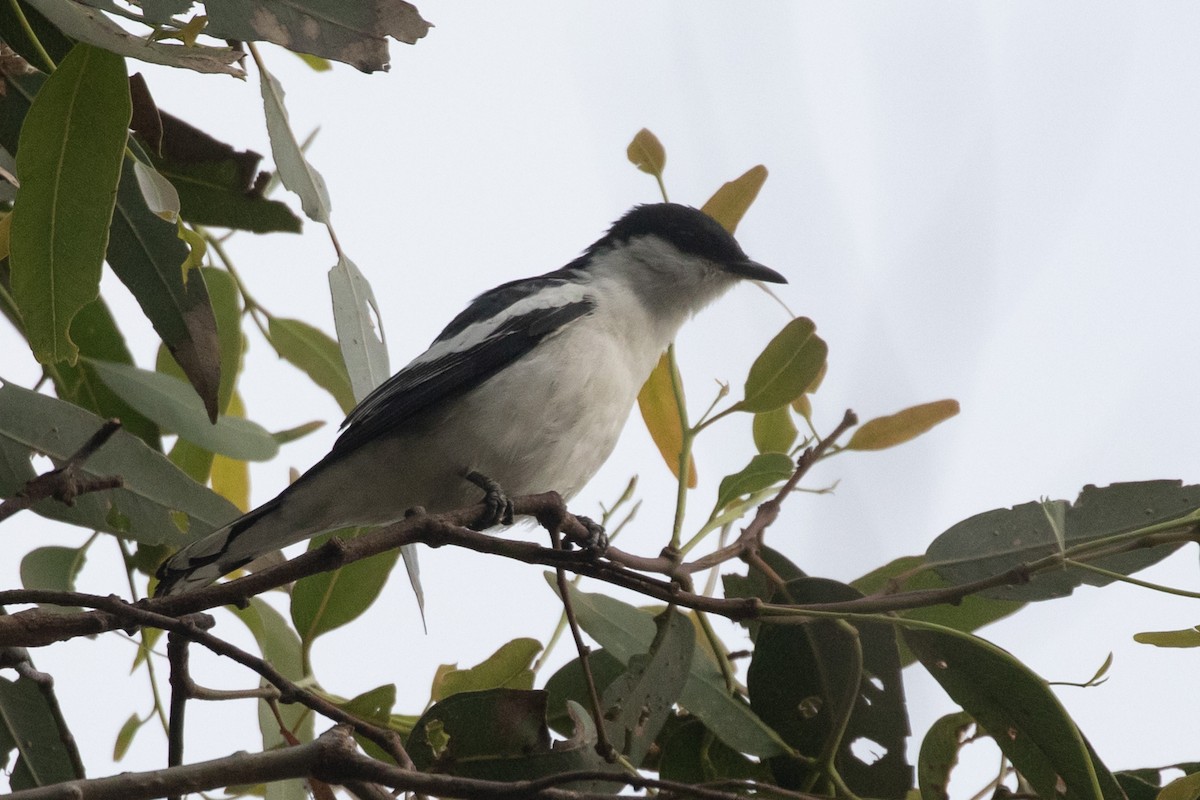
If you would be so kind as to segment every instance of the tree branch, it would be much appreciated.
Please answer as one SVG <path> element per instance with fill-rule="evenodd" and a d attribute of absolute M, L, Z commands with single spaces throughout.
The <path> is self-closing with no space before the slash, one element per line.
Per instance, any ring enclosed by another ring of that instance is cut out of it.
<path fill-rule="evenodd" d="M 121 487 L 123 482 L 120 476 L 90 476 L 82 473 L 83 464 L 121 428 L 120 420 L 107 420 L 61 467 L 32 478 L 12 497 L 0 502 L 0 522 L 44 499 L 53 498 L 69 506 L 74 504 L 75 498 L 85 493 Z"/>
<path fill-rule="evenodd" d="M 490 800 L 611 800 L 613 794 L 575 791 L 561 786 L 582 782 L 602 782 L 658 791 L 660 797 L 695 798 L 699 800 L 736 800 L 757 786 L 751 782 L 739 782 L 728 791 L 621 773 L 590 771 L 569 772 L 534 780 L 503 782 L 418 772 L 390 765 L 358 753 L 346 727 L 335 727 L 310 743 L 253 754 L 243 753 L 189 765 L 95 779 L 71 781 L 9 794 L 6 800 L 149 800 L 170 795 L 209 791 L 233 784 L 256 784 L 295 778 L 315 779 L 336 785 L 379 784 L 401 791 L 423 793 L 440 797 Z M 808 800 L 817 800 L 815 795 L 789 792 L 785 796 Z"/>

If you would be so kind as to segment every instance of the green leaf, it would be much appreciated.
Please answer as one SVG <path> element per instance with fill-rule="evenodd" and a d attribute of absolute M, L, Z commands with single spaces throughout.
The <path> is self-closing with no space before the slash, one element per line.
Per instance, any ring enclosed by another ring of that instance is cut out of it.
<path fill-rule="evenodd" d="M 702 650 L 693 657 L 687 682 L 680 700 L 681 705 L 705 722 L 726 744 L 739 751 L 762 757 L 780 755 L 788 751 L 777 734 L 741 700 L 728 692 L 722 673 L 712 656 Z M 628 665 L 629 659 L 650 649 L 657 630 L 652 614 L 605 595 L 586 593 L 570 586 L 572 603 L 581 627 L 602 647 L 624 664 Z M 547 576 L 552 588 L 558 590 L 552 576 Z"/>
<path fill-rule="evenodd" d="M 143 628 L 140 632 L 140 639 L 138 649 L 130 669 L 130 675 L 143 663 L 147 660 L 161 636 L 163 632 L 161 629 L 153 628 Z M 151 575 L 153 571 L 153 565 L 148 570 Z M 161 558 L 154 560 L 155 566 Z"/>
<path fill-rule="evenodd" d="M 391 716 L 391 712 L 396 700 L 396 686 L 392 684 L 385 684 L 363 693 L 343 703 L 338 704 L 342 709 L 364 719 L 386 726 Z"/>
<path fill-rule="evenodd" d="M 798 430 L 792 418 L 789 406 L 785 405 L 774 410 L 755 414 L 753 418 L 752 429 L 755 445 L 760 453 L 774 452 L 781 453 L 788 453 L 798 437 Z"/>
<path fill-rule="evenodd" d="M 122 475 L 123 488 L 81 495 L 71 507 L 49 499 L 33 505 L 33 511 L 49 518 L 132 538 L 142 543 L 179 545 L 221 527 L 240 514 L 237 509 L 214 493 L 189 478 L 160 453 L 150 449 L 139 438 L 120 430 L 83 465 L 83 476 Z M 103 425 L 103 420 L 71 404 L 5 383 L 0 389 L 0 496 L 10 497 L 35 475 L 29 455 L 39 452 L 62 464 Z M 181 513 L 185 531 L 175 523 Z"/>
<path fill-rule="evenodd" d="M 313 0 L 266 5 L 250 0 L 215 0 L 204 5 L 209 17 L 207 34 L 221 38 L 245 41 L 269 41 L 292 50 L 345 62 L 366 73 L 388 68 L 388 36 L 408 44 L 414 44 L 427 33 L 430 25 L 422 19 L 415 6 L 403 0 L 383 0 L 373 3 L 348 3 Z"/>
<path fill-rule="evenodd" d="M 772 797 L 771 791 L 765 786 L 771 784 L 773 779 L 765 763 L 755 762 L 724 744 L 698 719 L 691 717 L 671 729 L 666 729 L 659 764 L 660 777 L 664 780 L 672 780 L 687 783 L 711 783 L 725 780 L 754 781 L 759 782 L 762 797 Z"/>
<path fill-rule="evenodd" d="M 959 752 L 965 742 L 965 734 L 974 724 L 974 720 L 965 711 L 946 715 L 935 721 L 923 739 L 918 760 L 917 774 L 921 800 L 949 800 L 948 786 L 951 772 L 957 764 Z"/>
<path fill-rule="evenodd" d="M 845 449 L 862 451 L 884 449 L 901 444 L 919 436 L 938 424 L 960 413 L 957 400 L 948 399 L 923 404 L 905 409 L 892 415 L 873 419 L 861 425 L 853 434 Z"/>
<path fill-rule="evenodd" d="M 264 196 L 267 174 L 258 172 L 261 155 L 251 151 L 239 151 L 169 114 L 161 113 L 162 135 L 161 147 L 151 147 L 151 157 L 158 171 L 172 182 L 179 194 L 181 213 L 192 224 L 230 228 L 263 233 L 277 231 L 298 233 L 301 229 L 301 220 L 282 202 L 268 199 Z"/>
<path fill-rule="evenodd" d="M 1041 797 L 1064 797 L 1068 800 L 1115 800 L 1119 795 L 1105 794 L 1099 772 L 1108 772 L 1091 754 L 1084 738 L 1048 685 L 1008 653 L 977 637 L 925 629 L 902 629 L 904 640 L 943 689 L 987 731 L 1010 761 Z"/>
<path fill-rule="evenodd" d="M 343 362 L 347 370 L 356 401 L 360 401 L 390 376 L 389 359 L 381 328 L 377 328 L 374 321 L 379 319 L 379 310 L 370 284 L 365 277 L 347 257 L 342 256 L 328 274 L 333 306 L 335 326 Z"/>
<path fill-rule="evenodd" d="M 323 177 L 307 160 L 298 141 L 291 129 L 284 103 L 285 92 L 275 77 L 265 70 L 260 70 L 260 89 L 263 102 L 269 139 L 280 179 L 286 188 L 299 196 L 304 213 L 313 220 L 328 225 L 330 221 L 331 203 Z"/>
<path fill-rule="evenodd" d="M 81 548 L 74 548 L 59 546 L 43 546 L 30 551 L 21 559 L 20 574 L 22 585 L 25 589 L 43 589 L 57 591 L 75 591 L 75 581 L 86 560 L 85 551 Z"/>
<path fill-rule="evenodd" d="M 569 701 L 584 705 L 590 704 L 588 688 L 579 659 L 575 658 L 556 671 L 546 682 L 545 689 L 548 695 L 547 721 L 552 729 L 564 736 L 570 736 L 574 723 L 568 711 Z M 625 666 L 605 649 L 593 649 L 589 656 L 589 665 L 597 692 L 602 694 L 619 676 L 625 673 Z"/>
<path fill-rule="evenodd" d="M 154 449 L 161 450 L 161 441 L 157 425 L 136 411 L 105 385 L 85 358 L 72 366 L 65 362 L 59 362 L 51 374 L 58 397 L 71 402 L 103 418 L 120 418 L 125 430 L 136 435 Z M 121 363 L 132 364 L 132 357 L 108 307 L 100 297 L 82 308 L 72 322 L 70 336 L 77 344 L 82 356 Z"/>
<path fill-rule="evenodd" d="M 418 720 L 405 746 L 417 769 L 444 772 L 464 777 L 508 781 L 530 779 L 576 770 L 617 770 L 619 766 L 606 763 L 595 751 L 596 729 L 590 717 L 573 702 L 576 726 L 570 739 L 552 744 L 546 722 L 547 692 L 507 689 L 493 689 L 488 691 L 458 693 L 437 703 Z M 572 783 L 572 788 L 612 789 L 610 784 L 590 785 L 586 782 Z"/>
<path fill-rule="evenodd" d="M 468 669 L 459 670 L 452 665 L 443 665 L 436 673 L 430 696 L 432 700 L 439 701 L 454 694 L 471 691 L 480 691 L 497 688 L 532 689 L 534 678 L 532 667 L 533 660 L 542 649 L 541 643 L 531 638 L 517 638 L 505 644 L 481 663 Z"/>
<path fill-rule="evenodd" d="M 381 326 L 377 329 L 373 320 L 380 320 L 378 308 L 370 283 L 347 256 L 341 254 L 337 263 L 330 271 L 328 277 L 332 300 L 335 326 L 342 358 L 348 373 L 355 400 L 360 401 L 390 376 L 388 353 Z M 424 596 L 420 578 L 418 551 L 415 543 L 400 547 L 409 581 L 424 621 Z"/>
<path fill-rule="evenodd" d="M 735 406 L 740 410 L 758 413 L 772 411 L 788 404 L 807 390 L 817 378 L 825 362 L 828 349 L 826 343 L 815 334 L 815 324 L 809 318 L 802 317 L 791 320 L 770 342 L 752 365 L 745 384 L 745 398 Z"/>
<path fill-rule="evenodd" d="M 49 72 L 50 68 L 42 58 L 34 40 L 30 38 L 21 19 L 17 16 L 16 9 L 19 8 L 36 40 L 56 63 L 62 61 L 75 43 L 66 36 L 35 9 L 23 4 L 0 3 L 0 39 L 28 62 L 33 67 L 44 72 Z"/>
<path fill-rule="evenodd" d="M 187 47 L 181 44 L 170 44 L 149 41 L 126 31 L 103 15 L 99 10 L 75 3 L 58 0 L 24 0 L 37 9 L 66 35 L 119 55 L 132 57 L 147 62 L 185 68 L 204 73 L 224 73 L 241 77 L 245 74 L 234 64 L 243 54 L 230 48 L 202 46 Z"/>
<path fill-rule="evenodd" d="M 771 452 L 756 454 L 747 466 L 738 472 L 723 478 L 718 489 L 718 496 L 713 511 L 713 517 L 731 503 L 740 498 L 767 488 L 788 479 L 795 470 L 796 466 L 792 458 L 785 453 Z"/>
<path fill-rule="evenodd" d="M 32 104 L 34 98 L 46 81 L 46 76 L 36 72 L 16 76 L 3 71 L 0 75 L 4 92 L 0 96 L 0 145 L 12 155 L 19 153 L 19 140 L 24 121 Z M 0 16 L 7 10 L 11 10 L 11 4 L 0 4 Z"/>
<path fill-rule="evenodd" d="M 300 640 L 279 613 L 259 597 L 253 597 L 248 608 L 240 609 L 230 607 L 230 611 L 244 623 L 254 637 L 264 658 L 288 680 L 302 684 L 306 678 Z M 312 741 L 314 733 L 314 715 L 306 707 L 296 704 L 279 704 L 279 710 L 285 727 L 300 741 Z M 279 723 L 265 701 L 258 703 L 258 720 L 265 750 L 290 745 L 281 732 Z M 268 784 L 274 795 L 268 793 L 268 800 L 302 800 L 307 797 L 304 780 L 298 779 Z M 259 685 L 267 683 L 264 678 Z"/>
<path fill-rule="evenodd" d="M 16 163 L 20 184 L 13 212 L 10 259 L 12 296 L 21 311 L 30 345 L 40 363 L 75 362 L 79 351 L 68 335 L 71 322 L 80 309 L 98 296 L 99 282 L 132 107 L 123 58 L 87 45 L 77 45 L 43 84 L 25 118 Z"/>
<path fill-rule="evenodd" d="M 70 731 L 60 730 L 54 713 L 42 691 L 34 681 L 26 677 L 20 677 L 16 682 L 0 677 L 0 768 L 8 772 L 9 790 L 16 791 L 49 785 L 85 777 L 77 772 L 63 741 L 70 736 Z M 8 763 L 9 755 L 15 750 L 17 756 L 12 765 Z"/>
<path fill-rule="evenodd" d="M 656 635 L 647 653 L 630 656 L 627 670 L 603 691 L 601 707 L 604 711 L 603 722 L 610 742 L 636 766 L 641 765 L 680 696 L 688 679 L 695 648 L 695 629 L 690 619 L 672 608 L 655 617 Z"/>
<path fill-rule="evenodd" d="M 212 452 L 181 438 L 177 438 L 168 455 L 171 462 L 199 484 L 208 484 L 215 456 Z"/>
<path fill-rule="evenodd" d="M 319 329 L 299 320 L 271 317 L 269 321 L 270 342 L 280 356 L 303 371 L 316 384 L 330 393 L 338 403 L 344 413 L 348 413 L 356 404 L 347 369 L 337 342 Z"/>
<path fill-rule="evenodd" d="M 659 139 L 649 129 L 641 128 L 627 147 L 627 156 L 630 162 L 641 171 L 661 179 L 665 168 L 666 160 L 665 149 Z"/>
<path fill-rule="evenodd" d="M 119 731 L 114 744 L 113 753 L 112 757 L 114 761 L 121 761 L 127 753 L 128 749 L 131 745 L 136 734 L 145 722 L 135 713 L 128 718 Z"/>
<path fill-rule="evenodd" d="M 1157 800 L 1195 800 L 1200 797 L 1200 773 L 1193 773 L 1177 779 L 1166 785 L 1157 796 Z"/>
<path fill-rule="evenodd" d="M 1169 648 L 1189 648 L 1200 647 L 1200 625 L 1193 628 L 1169 631 L 1147 632 L 1138 633 L 1133 636 L 1134 640 L 1140 643 Z"/>
<path fill-rule="evenodd" d="M 315 420 L 290 428 L 273 432 L 272 436 L 278 444 L 283 445 L 300 439 L 322 428 L 326 423 L 321 420 Z"/>
<path fill-rule="evenodd" d="M 953 604 L 944 604 L 901 610 L 892 613 L 905 618 L 925 621 L 963 632 L 973 632 L 988 624 L 1011 615 L 1024 606 L 1023 602 L 991 599 L 972 594 Z M 889 582 L 894 578 L 911 573 L 926 564 L 925 556 L 910 556 L 897 559 L 852 582 L 853 587 L 867 596 L 890 589 Z M 917 591 L 942 589 L 951 585 L 930 568 L 914 573 L 904 581 L 902 591 Z M 906 667 L 915 662 L 916 658 L 901 640 L 901 664 Z"/>
<path fill-rule="evenodd" d="M 864 797 L 901 797 L 912 784 L 912 770 L 904 753 L 909 730 L 895 631 L 891 625 L 871 623 L 846 624 L 838 621 L 817 619 L 803 625 L 761 624 L 746 677 L 751 708 L 801 755 L 820 761 L 831 747 L 830 738 L 840 735 L 833 756 L 838 773 L 856 795 Z M 816 603 L 845 601 L 862 597 L 855 589 L 832 580 L 806 577 L 790 581 L 770 599 L 776 603 Z M 781 787 L 807 790 L 820 775 L 811 764 L 785 756 L 771 759 L 768 764 Z M 869 741 L 876 757 L 870 764 L 856 756 L 851 746 L 857 740 Z"/>
<path fill-rule="evenodd" d="M 1066 548 L 1096 541 L 1121 533 L 1132 532 L 1178 519 L 1181 525 L 1195 524 L 1190 518 L 1200 506 L 1200 486 L 1183 486 L 1180 481 L 1160 480 L 1117 484 L 1102 488 L 1087 485 L 1073 504 L 1054 500 L 1061 508 L 1062 530 L 1057 532 L 1049 520 L 1044 502 L 1032 502 L 1005 509 L 990 510 L 958 523 L 937 537 L 927 549 L 927 558 L 947 582 L 958 584 L 989 577 L 1061 551 L 1058 534 L 1063 535 Z M 1068 567 L 1033 574 L 1028 582 L 985 590 L 982 594 L 988 597 L 1027 601 L 1044 600 L 1068 595 L 1080 584 L 1103 586 L 1115 580 L 1107 576 Z M 1088 562 L 1119 574 L 1130 574 L 1158 562 L 1183 545 L 1175 543 L 1101 557 Z"/>
<path fill-rule="evenodd" d="M 767 177 L 767 169 L 761 165 L 756 165 L 741 176 L 722 185 L 704 205 L 701 210 L 719 222 L 729 233 L 733 234 L 742 218 L 757 196 Z"/>
<path fill-rule="evenodd" d="M 683 436 L 683 423 L 673 389 L 671 358 L 666 350 L 640 390 L 638 397 L 639 408 L 648 431 L 672 474 L 678 479 Z M 687 486 L 693 489 L 697 484 L 697 474 L 694 456 L 689 454 Z"/>
<path fill-rule="evenodd" d="M 365 612 L 378 596 L 397 560 L 397 552 L 392 550 L 353 563 L 334 571 L 307 576 L 297 581 L 292 591 L 291 606 L 291 618 L 307 653 L 320 635 L 349 623 Z M 334 536 L 353 540 L 372 528 L 352 528 L 315 537 L 310 544 L 310 549 L 318 547 Z"/>
<path fill-rule="evenodd" d="M 231 404 L 235 396 L 235 387 L 241 370 L 246 344 L 241 327 L 242 317 L 241 295 L 232 276 L 227 271 L 213 268 L 203 268 L 192 277 L 201 275 L 208 291 L 218 333 L 218 351 L 220 367 L 220 378 L 217 396 L 218 413 L 231 413 Z M 238 411 L 237 416 L 244 416 L 244 409 Z"/>
<path fill-rule="evenodd" d="M 171 376 L 126 365 L 100 361 L 90 361 L 104 382 L 128 403 L 154 421 L 164 430 L 172 432 L 212 452 L 240 460 L 267 461 L 278 453 L 278 445 L 267 431 L 255 423 L 232 416 L 221 416 L 215 425 L 210 424 L 200 400 L 188 385 Z"/>
<path fill-rule="evenodd" d="M 148 208 L 132 174 L 132 168 L 127 160 L 119 188 L 106 260 L 123 284 L 128 288 L 202 400 L 210 420 L 215 420 L 219 412 L 221 385 L 221 352 L 216 319 L 202 272 L 192 271 L 185 285 L 181 270 L 190 250 L 178 237 L 176 225 L 160 219 Z"/>

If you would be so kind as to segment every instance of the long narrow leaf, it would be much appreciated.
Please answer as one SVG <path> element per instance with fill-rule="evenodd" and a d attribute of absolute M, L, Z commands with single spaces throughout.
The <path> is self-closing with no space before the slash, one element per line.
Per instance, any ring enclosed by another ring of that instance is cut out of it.
<path fill-rule="evenodd" d="M 185 475 L 162 454 L 150 449 L 139 438 L 120 430 L 84 465 L 83 475 L 121 475 L 124 487 L 80 496 L 71 507 L 49 499 L 35 505 L 32 510 L 44 516 L 95 530 L 121 534 L 148 545 L 167 544 L 177 546 L 215 529 L 239 515 L 238 508 Z M 72 404 L 6 383 L 0 386 L 0 495 L 8 498 L 36 474 L 30 456 L 38 452 L 60 462 L 71 456 L 105 421 Z"/>
<path fill-rule="evenodd" d="M 21 184 L 14 207 L 11 235 L 11 279 L 13 296 L 21 311 L 30 346 L 41 363 L 76 362 L 79 350 L 69 336 L 70 323 L 81 308 L 96 298 L 132 109 L 123 58 L 81 43 L 71 50 L 54 74 L 43 84 L 25 118 L 16 159 L 17 171 Z"/>

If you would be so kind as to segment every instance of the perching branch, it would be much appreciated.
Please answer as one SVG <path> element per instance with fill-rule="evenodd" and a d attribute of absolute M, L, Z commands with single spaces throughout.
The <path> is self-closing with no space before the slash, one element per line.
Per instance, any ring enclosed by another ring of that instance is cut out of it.
<path fill-rule="evenodd" d="M 656 789 L 660 798 L 695 798 L 699 800 L 736 800 L 757 787 L 753 782 L 738 782 L 727 791 L 621 773 L 590 771 L 570 772 L 533 780 L 501 782 L 426 773 L 397 767 L 358 753 L 347 729 L 339 725 L 309 743 L 253 754 L 243 753 L 189 765 L 94 779 L 72 781 L 9 794 L 7 800 L 145 800 L 172 795 L 208 791 L 234 784 L 257 784 L 294 778 L 314 779 L 337 785 L 378 784 L 400 791 L 422 793 L 448 798 L 472 798 L 484 800 L 608 800 L 613 794 L 576 791 L 561 787 L 580 782 L 605 782 L 643 790 Z M 817 800 L 817 796 L 769 787 L 773 796 Z"/>
<path fill-rule="evenodd" d="M 560 550 L 474 531 L 465 526 L 479 517 L 480 505 L 441 515 L 418 515 L 346 542 L 337 538 L 285 563 L 239 579 L 181 595 L 140 601 L 136 606 L 116 598 L 45 590 L 0 590 L 0 605 L 37 603 L 87 607 L 97 610 L 75 614 L 57 614 L 35 608 L 0 617 L 0 646 L 43 646 L 76 637 L 148 624 L 126 612 L 130 609 L 149 611 L 162 620 L 222 605 L 244 605 L 251 596 L 309 575 L 332 570 L 408 543 L 423 543 L 431 547 L 454 546 L 528 563 L 563 569 L 639 593 L 656 600 L 737 620 L 776 618 L 774 610 L 767 615 L 759 598 L 713 598 L 684 589 L 679 582 L 655 577 L 630 566 L 658 567 L 660 559 L 632 556 L 610 547 L 604 558 L 584 550 Z M 1198 524 L 1184 522 L 1175 529 L 1164 529 L 1099 547 L 1097 541 L 1079 545 L 1087 553 L 1075 553 L 1075 548 L 972 582 L 943 588 L 908 591 L 884 590 L 856 600 L 789 606 L 788 621 L 796 621 L 796 612 L 811 610 L 826 613 L 880 613 L 952 603 L 989 588 L 1026 583 L 1037 572 L 1061 568 L 1063 557 L 1092 559 L 1169 543 L 1195 540 L 1200 532 Z M 568 512 L 556 492 L 514 499 L 515 512 L 553 524 L 562 517 L 564 532 L 586 537 L 586 528 Z M 688 572 L 694 561 L 670 567 Z M 707 558 L 699 562 L 713 565 Z"/>

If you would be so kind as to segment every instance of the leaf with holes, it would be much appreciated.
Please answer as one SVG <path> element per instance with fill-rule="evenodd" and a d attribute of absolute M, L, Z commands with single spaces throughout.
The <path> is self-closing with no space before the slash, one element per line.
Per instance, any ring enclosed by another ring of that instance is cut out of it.
<path fill-rule="evenodd" d="M 1135 535 L 1149 528 L 1177 527 L 1181 529 L 1200 524 L 1200 485 L 1184 486 L 1181 481 L 1158 480 L 1115 484 L 1102 488 L 1086 486 L 1072 505 L 1064 501 L 1031 502 L 1006 509 L 988 511 L 958 523 L 937 537 L 929 546 L 926 556 L 941 577 L 952 584 L 961 584 L 998 575 L 1037 560 L 1058 555 L 1063 548 L 1097 543 L 1119 534 Z M 1045 600 L 1068 595 L 1079 585 L 1105 586 L 1116 579 L 1069 566 L 1033 574 L 1029 580 L 985 590 L 980 594 L 992 598 L 1025 601 Z M 1156 563 L 1183 546 L 1180 541 L 1152 547 L 1142 547 L 1090 560 L 1094 565 L 1125 576 Z M 1047 512 L 1048 504 L 1056 510 L 1057 524 Z"/>
<path fill-rule="evenodd" d="M 847 785 L 860 797 L 902 797 L 912 784 L 912 770 L 904 751 L 909 731 L 895 630 L 888 624 L 856 623 L 853 630 L 836 620 L 813 620 L 805 625 L 761 624 L 746 679 L 752 709 L 802 755 L 818 759 L 836 745 L 834 764 Z M 855 589 L 828 579 L 800 578 L 791 581 L 771 599 L 775 602 L 802 603 L 838 602 L 862 597 Z M 782 756 L 768 762 L 778 782 L 784 788 L 801 789 L 818 776 L 806 762 Z M 869 743 L 875 760 L 862 758 L 853 745 Z"/>
<path fill-rule="evenodd" d="M 1101 763 L 1046 682 L 1005 651 L 970 634 L 953 634 L 932 629 L 902 628 L 904 639 L 930 674 L 956 703 L 966 710 L 993 739 L 1015 767 L 1041 797 L 1062 797 L 1066 800 L 1117 800 L 1124 797 L 1111 774 Z"/>

